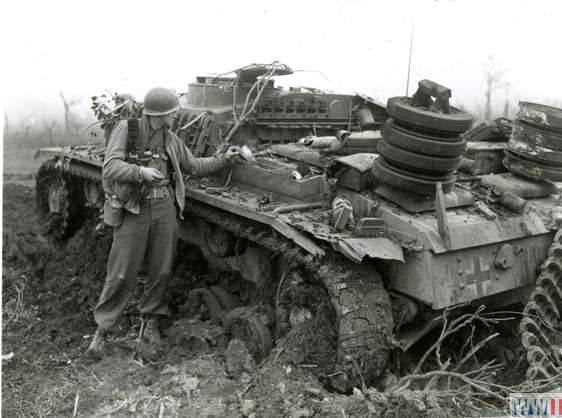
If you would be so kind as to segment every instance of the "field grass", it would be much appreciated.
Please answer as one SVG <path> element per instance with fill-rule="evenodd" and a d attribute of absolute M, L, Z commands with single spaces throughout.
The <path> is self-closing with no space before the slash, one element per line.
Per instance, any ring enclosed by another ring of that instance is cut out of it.
<path fill-rule="evenodd" d="M 12 145 L 8 146 L 4 145 L 3 162 L 3 175 L 34 175 L 38 170 L 43 160 L 34 158 L 37 148 L 33 147 L 18 148 L 17 145 L 13 146 Z"/>
<path fill-rule="evenodd" d="M 97 137 L 101 139 L 92 138 L 90 135 L 55 135 L 52 142 L 44 135 L 32 132 L 24 135 L 20 132 L 16 134 L 5 135 L 3 143 L 3 176 L 15 175 L 20 176 L 33 176 L 38 170 L 40 166 L 44 161 L 46 157 L 34 158 L 38 150 L 45 147 L 85 144 L 89 141 L 94 142 L 100 141 L 103 136 Z M 104 135 L 101 132 L 97 135 Z"/>

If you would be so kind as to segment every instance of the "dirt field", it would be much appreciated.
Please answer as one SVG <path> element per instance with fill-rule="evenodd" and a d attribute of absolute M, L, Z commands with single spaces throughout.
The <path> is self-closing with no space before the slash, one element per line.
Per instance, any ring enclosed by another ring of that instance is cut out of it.
<path fill-rule="evenodd" d="M 133 301 L 127 312 L 121 334 L 114 336 L 101 361 L 83 356 L 95 329 L 92 312 L 102 287 L 111 240 L 111 234 L 100 237 L 91 236 L 92 224 L 88 223 L 62 248 L 53 248 L 36 231 L 33 179 L 12 176 L 4 178 L 2 341 L 2 417 L 15 417 L 318 417 L 487 416 L 490 412 L 488 405 L 505 410 L 505 406 L 488 394 L 469 396 L 471 390 L 444 378 L 427 386 L 429 378 L 402 391 L 386 390 L 402 376 L 409 373 L 439 334 L 431 334 L 411 352 L 404 354 L 395 351 L 386 383 L 376 388 L 359 387 L 349 394 L 330 393 L 313 373 L 314 364 L 303 364 L 306 349 L 317 344 L 306 339 L 314 335 L 320 325 L 316 320 L 304 322 L 299 329 L 278 342 L 269 358 L 257 365 L 239 340 L 228 341 L 221 327 L 186 315 L 181 305 L 190 287 L 214 274 L 207 271 L 195 251 L 182 248 L 181 278 L 174 281 L 174 314 L 163 326 L 164 345 L 158 352 L 138 341 L 139 314 Z M 514 385 L 522 382 L 526 364 L 516 333 L 516 321 L 499 324 L 497 328 L 474 328 L 475 342 L 496 331 L 501 334 L 466 364 L 468 370 L 477 368 L 494 358 L 505 365 L 495 372 L 495 384 Z M 467 338 L 460 336 L 444 343 L 441 352 L 443 358 L 454 358 Z M 424 372 L 439 368 L 432 355 L 424 368 Z"/>

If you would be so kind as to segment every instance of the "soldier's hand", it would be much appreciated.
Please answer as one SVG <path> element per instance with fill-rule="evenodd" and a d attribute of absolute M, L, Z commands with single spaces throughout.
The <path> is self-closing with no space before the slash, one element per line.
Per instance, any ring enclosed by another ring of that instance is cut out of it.
<path fill-rule="evenodd" d="M 141 167 L 141 172 L 143 180 L 150 183 L 153 182 L 163 180 L 165 179 L 165 176 L 159 171 L 155 169 L 148 167 Z"/>
<path fill-rule="evenodd" d="M 235 156 L 239 155 L 240 147 L 236 146 L 230 146 L 225 153 L 225 158 L 226 156 L 227 161 L 231 161 Z"/>

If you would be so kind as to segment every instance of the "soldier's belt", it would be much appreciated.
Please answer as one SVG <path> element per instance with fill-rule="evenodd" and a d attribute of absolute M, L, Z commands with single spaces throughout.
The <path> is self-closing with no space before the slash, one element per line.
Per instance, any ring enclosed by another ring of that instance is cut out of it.
<path fill-rule="evenodd" d="M 160 186 L 158 187 L 153 187 L 148 190 L 148 192 L 143 195 L 143 198 L 147 200 L 160 199 L 166 198 L 171 196 L 170 190 L 169 190 L 168 186 Z"/>

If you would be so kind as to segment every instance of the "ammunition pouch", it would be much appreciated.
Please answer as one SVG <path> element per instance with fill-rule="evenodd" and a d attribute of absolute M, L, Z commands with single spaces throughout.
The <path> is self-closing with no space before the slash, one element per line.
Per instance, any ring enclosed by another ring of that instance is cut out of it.
<path fill-rule="evenodd" d="M 104 223 L 110 226 L 115 227 L 119 227 L 122 222 L 123 212 L 123 208 L 121 203 L 115 195 L 105 200 L 104 207 Z"/>

